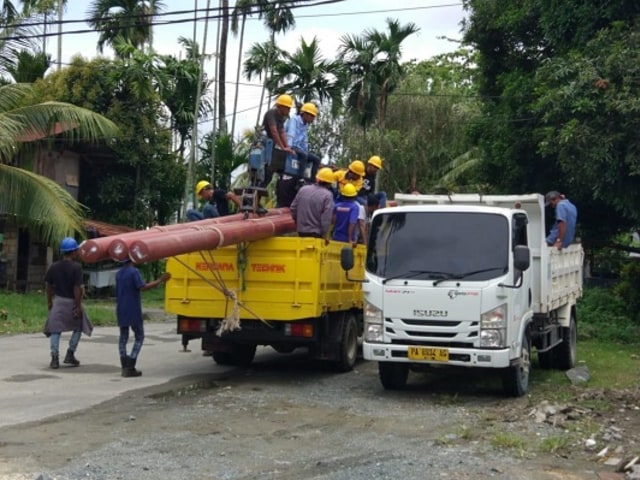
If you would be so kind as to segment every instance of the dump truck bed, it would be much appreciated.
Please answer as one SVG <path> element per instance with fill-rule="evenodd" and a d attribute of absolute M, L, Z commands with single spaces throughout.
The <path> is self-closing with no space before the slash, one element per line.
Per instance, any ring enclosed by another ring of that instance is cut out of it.
<path fill-rule="evenodd" d="M 347 244 L 333 241 L 326 245 L 323 239 L 281 236 L 244 244 L 240 244 L 209 251 L 191 253 L 173 257 L 168 260 L 166 269 L 172 276 L 166 287 L 165 308 L 167 312 L 186 317 L 220 319 L 230 316 L 237 298 L 240 319 L 279 321 L 289 321 L 318 317 L 324 312 L 341 311 L 353 308 L 362 309 L 363 297 L 360 283 L 349 281 L 340 266 L 340 251 Z M 361 279 L 364 275 L 364 246 L 357 246 L 355 250 L 355 267 L 349 274 L 351 278 Z"/>

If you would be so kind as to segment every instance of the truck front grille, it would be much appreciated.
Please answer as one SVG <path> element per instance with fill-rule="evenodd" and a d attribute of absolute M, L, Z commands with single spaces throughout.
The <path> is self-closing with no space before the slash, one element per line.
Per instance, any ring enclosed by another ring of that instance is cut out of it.
<path fill-rule="evenodd" d="M 472 347 L 479 334 L 479 321 L 444 320 L 385 318 L 385 335 L 393 344 L 412 345 L 428 345 L 432 346 L 468 348 Z"/>

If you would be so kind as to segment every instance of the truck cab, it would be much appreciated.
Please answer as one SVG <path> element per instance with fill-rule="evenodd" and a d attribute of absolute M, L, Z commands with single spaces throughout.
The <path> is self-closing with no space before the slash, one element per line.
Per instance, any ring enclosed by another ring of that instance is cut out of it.
<path fill-rule="evenodd" d="M 534 194 L 513 196 L 452 195 L 395 195 L 398 206 L 377 210 L 372 219 L 365 260 L 363 357 L 378 362 L 380 379 L 385 388 L 402 388 L 406 384 L 409 370 L 431 365 L 487 368 L 501 371 L 505 392 L 518 397 L 527 391 L 533 346 L 555 358 L 563 338 L 563 328 L 570 329 L 575 319 L 575 301 L 581 292 L 581 247 L 570 246 L 565 253 L 554 252 L 545 244 L 543 196 Z M 551 279 L 552 258 L 568 254 L 569 249 L 580 252 L 571 265 L 571 294 L 558 301 Z M 575 362 L 575 337 L 571 353 Z"/>

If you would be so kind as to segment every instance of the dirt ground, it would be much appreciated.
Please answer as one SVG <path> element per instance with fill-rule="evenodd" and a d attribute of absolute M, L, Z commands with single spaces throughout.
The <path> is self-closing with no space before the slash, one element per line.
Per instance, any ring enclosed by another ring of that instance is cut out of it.
<path fill-rule="evenodd" d="M 260 359 L 251 368 L 220 376 L 184 379 L 158 387 L 135 391 L 91 409 L 38 422 L 0 429 L 0 480 L 133 479 L 373 479 L 436 478 L 475 479 L 599 479 L 614 472 L 640 452 L 640 390 L 612 392 L 577 389 L 571 398 L 559 405 L 533 394 L 519 399 L 504 398 L 498 384 L 480 382 L 464 373 L 411 374 L 407 390 L 389 393 L 380 386 L 375 362 L 359 362 L 354 372 L 338 374 L 298 353 Z"/>

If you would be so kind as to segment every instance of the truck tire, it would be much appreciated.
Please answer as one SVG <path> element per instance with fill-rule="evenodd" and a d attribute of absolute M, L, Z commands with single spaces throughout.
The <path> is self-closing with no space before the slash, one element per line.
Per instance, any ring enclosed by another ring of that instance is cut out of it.
<path fill-rule="evenodd" d="M 557 368 L 564 370 L 568 370 L 575 367 L 576 363 L 577 349 L 577 323 L 574 311 L 571 314 L 569 327 L 562 328 L 562 343 L 556 347 L 556 360 Z"/>
<path fill-rule="evenodd" d="M 253 362 L 257 346 L 254 344 L 242 344 L 234 343 L 231 347 L 231 351 L 223 350 L 214 350 L 212 353 L 212 357 L 215 362 L 220 365 L 229 365 L 247 367 Z"/>
<path fill-rule="evenodd" d="M 255 344 L 242 344 L 234 343 L 232 346 L 231 356 L 232 358 L 232 364 L 238 366 L 243 367 L 247 367 L 251 365 L 255 356 L 257 345 Z"/>
<path fill-rule="evenodd" d="M 555 353 L 554 348 L 545 352 L 538 352 L 537 354 L 539 366 L 543 369 L 550 369 L 554 368 L 555 364 Z"/>
<path fill-rule="evenodd" d="M 223 351 L 216 351 L 215 349 L 212 353 L 212 357 L 215 362 L 216 363 L 220 365 L 233 365 L 233 361 L 232 357 L 231 352 Z"/>
<path fill-rule="evenodd" d="M 531 341 L 528 332 L 525 332 L 522 341 L 522 346 L 519 360 L 516 365 L 512 365 L 504 370 L 502 379 L 504 392 L 509 396 L 518 397 L 522 396 L 527 393 L 529 385 L 529 377 L 531 369 Z"/>
<path fill-rule="evenodd" d="M 379 376 L 381 383 L 386 390 L 401 390 L 405 388 L 407 382 L 409 370 L 409 365 L 406 363 L 384 362 L 378 362 Z"/>
<path fill-rule="evenodd" d="M 335 367 L 338 372 L 347 372 L 352 370 L 356 363 L 358 351 L 358 326 L 354 315 L 350 314 L 346 314 L 343 323 L 343 329 L 338 353 L 339 357 L 335 364 Z"/>

